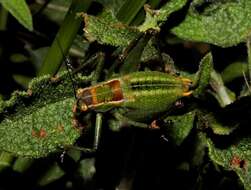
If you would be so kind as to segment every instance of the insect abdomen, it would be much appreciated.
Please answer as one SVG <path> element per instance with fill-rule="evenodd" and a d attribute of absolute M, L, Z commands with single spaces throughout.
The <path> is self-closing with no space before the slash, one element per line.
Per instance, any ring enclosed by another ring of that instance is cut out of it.
<path fill-rule="evenodd" d="M 189 79 L 178 77 L 164 73 L 159 72 L 155 71 L 149 71 L 147 72 L 139 72 L 130 74 L 123 77 L 122 78 L 123 83 L 122 87 L 124 94 L 124 99 L 127 100 L 123 102 L 123 106 L 129 109 L 127 116 L 136 120 L 143 120 L 154 115 L 165 111 L 177 100 L 192 93 L 189 89 L 191 82 Z"/>

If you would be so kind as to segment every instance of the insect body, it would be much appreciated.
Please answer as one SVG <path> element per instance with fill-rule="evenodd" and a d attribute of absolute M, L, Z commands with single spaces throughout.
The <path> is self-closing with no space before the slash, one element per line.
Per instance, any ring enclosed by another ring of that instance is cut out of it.
<path fill-rule="evenodd" d="M 193 82 L 189 79 L 155 71 L 143 71 L 141 72 L 136 72 L 106 81 L 87 88 L 79 88 L 77 94 L 77 107 L 81 112 L 85 112 L 91 109 L 100 112 L 104 112 L 116 107 L 124 108 L 126 111 L 124 115 L 133 120 L 138 121 L 144 121 L 159 113 L 166 111 L 175 101 L 185 96 L 189 96 L 192 92 L 190 88 Z"/>

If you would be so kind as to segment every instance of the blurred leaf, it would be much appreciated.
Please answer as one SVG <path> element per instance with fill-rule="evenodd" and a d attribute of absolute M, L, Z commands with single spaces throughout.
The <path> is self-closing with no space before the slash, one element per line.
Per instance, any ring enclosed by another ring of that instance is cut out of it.
<path fill-rule="evenodd" d="M 12 164 L 15 157 L 11 154 L 7 152 L 1 151 L 0 154 L 0 172 L 8 167 L 10 167 Z"/>
<path fill-rule="evenodd" d="M 207 53 L 203 58 L 200 63 L 199 69 L 196 75 L 196 79 L 195 84 L 196 88 L 193 93 L 193 94 L 195 97 L 199 97 L 201 94 L 205 92 L 205 88 L 208 86 L 211 75 L 211 74 L 213 67 L 213 60 L 212 55 L 211 53 Z"/>
<path fill-rule="evenodd" d="M 31 59 L 31 61 L 34 66 L 36 70 L 36 72 L 38 72 L 43 62 L 45 57 L 48 52 L 49 47 L 42 47 L 34 50 L 30 48 L 27 48 L 28 52 L 29 51 Z"/>
<path fill-rule="evenodd" d="M 153 29 L 159 31 L 160 29 L 160 25 L 167 20 L 171 13 L 172 13 L 180 9 L 186 4 L 187 0 L 170 0 L 158 10 L 152 10 L 149 5 L 145 5 L 146 17 L 146 18 L 144 22 L 141 26 L 138 27 L 141 32 L 144 32 L 150 29 Z"/>
<path fill-rule="evenodd" d="M 0 0 L 0 2 L 4 8 L 8 10 L 21 24 L 29 30 L 31 31 L 33 30 L 32 17 L 31 13 L 29 9 L 28 5 L 27 5 L 25 0 Z"/>
<path fill-rule="evenodd" d="M 85 34 L 84 34 L 87 39 L 91 42 L 95 41 L 96 39 L 99 43 L 104 44 L 108 44 L 114 46 L 128 46 L 131 41 L 136 38 L 139 34 L 139 33 L 136 28 L 130 27 L 122 23 L 117 20 L 114 14 L 111 10 L 106 9 L 98 16 L 97 17 L 85 14 L 83 15 L 85 23 L 85 29 L 84 27 Z"/>
<path fill-rule="evenodd" d="M 170 137 L 175 144 L 180 145 L 189 134 L 194 125 L 195 112 L 189 112 L 185 114 L 178 116 L 170 116 L 165 119 L 166 122 L 171 119 L 172 123 L 168 128 L 168 136 L 170 136 Z"/>
<path fill-rule="evenodd" d="M 10 57 L 10 61 L 14 63 L 21 63 L 29 60 L 30 59 L 26 56 L 25 55 L 16 53 L 17 54 L 12 54 Z"/>
<path fill-rule="evenodd" d="M 66 55 L 72 44 L 76 36 L 81 24 L 82 20 L 80 16 L 77 16 L 78 13 L 87 11 L 91 3 L 91 0 L 84 0 L 86 1 L 78 0 L 72 0 L 72 1 L 71 5 L 59 30 L 51 46 L 48 51 L 48 52 L 40 69 L 38 75 L 41 76 L 47 74 L 55 75 L 59 70 L 65 58 L 64 55 Z"/>
<path fill-rule="evenodd" d="M 182 39 L 187 40 L 206 42 L 223 47 L 228 47 L 236 45 L 241 42 L 244 42 L 250 34 L 251 22 L 251 1 L 244 0 L 232 1 L 224 1 L 220 2 L 216 1 L 212 1 L 210 4 L 205 1 L 199 1 L 197 0 L 191 3 L 189 11 L 185 19 L 181 24 L 176 27 L 172 29 L 172 32 Z M 202 12 L 197 11 L 200 7 L 204 8 Z"/>
<path fill-rule="evenodd" d="M 203 164 L 204 160 L 204 157 L 207 151 L 206 149 L 207 147 L 207 143 L 205 135 L 201 132 L 197 132 L 195 137 L 194 140 L 192 156 L 191 161 L 191 166 L 196 167 L 198 167 Z"/>
<path fill-rule="evenodd" d="M 247 71 L 248 67 L 246 63 L 242 62 L 235 62 L 229 65 L 223 70 L 221 74 L 222 78 L 222 79 L 224 82 L 225 83 L 231 82 L 233 80 L 240 77 L 243 77 L 243 74 L 248 72 Z"/>
<path fill-rule="evenodd" d="M 43 175 L 38 181 L 38 184 L 42 186 L 48 185 L 49 184 L 57 180 L 58 179 L 59 179 L 65 174 L 64 172 L 56 162 L 54 162 Z"/>
<path fill-rule="evenodd" d="M 85 159 L 81 160 L 78 170 L 78 172 L 80 175 L 85 181 L 90 180 L 91 180 L 96 172 L 95 163 L 95 159 L 93 158 L 87 158 L 89 159 Z"/>
<path fill-rule="evenodd" d="M 28 85 L 32 78 L 24 75 L 13 74 L 15 75 L 12 75 L 13 79 L 25 89 L 27 89 Z"/>
<path fill-rule="evenodd" d="M 235 171 L 241 180 L 244 185 L 245 189 L 251 189 L 251 177 L 250 179 L 251 173 L 251 142 L 250 138 L 243 138 L 237 142 L 227 148 L 223 149 L 216 148 L 212 141 L 208 139 L 209 156 L 214 162 L 222 166 L 226 169 Z"/>
<path fill-rule="evenodd" d="M 58 77 L 52 81 L 49 76 L 45 76 L 33 79 L 30 84 L 28 92 L 21 92 L 17 91 L 13 93 L 11 98 L 3 103 L 1 108 L 0 117 L 1 121 L 0 126 L 0 149 L 10 152 L 16 155 L 32 157 L 42 157 L 59 150 L 65 146 L 73 144 L 80 135 L 80 131 L 74 127 L 72 118 L 73 116 L 72 108 L 75 102 L 72 86 L 72 82 L 69 78 L 67 72 L 62 74 L 59 81 Z M 85 77 L 82 79 L 78 78 L 78 82 L 86 82 L 87 78 Z"/>
<path fill-rule="evenodd" d="M 125 2 L 125 0 L 97 0 L 97 2 L 101 3 L 103 6 L 111 8 L 114 13 L 115 14 L 119 13 L 118 12 Z"/>
<path fill-rule="evenodd" d="M 29 158 L 23 157 L 18 157 L 15 161 L 12 168 L 14 172 L 15 171 L 21 173 L 25 172 L 26 171 L 30 168 L 34 161 L 34 160 Z"/>
<path fill-rule="evenodd" d="M 42 13 L 44 15 L 50 19 L 52 21 L 58 24 L 58 25 L 61 24 L 67 12 L 72 1 L 58 0 L 50 0 L 50 2 L 45 6 L 47 7 L 43 7 L 46 2 L 46 1 L 37 0 L 36 2 L 30 5 L 31 12 L 32 10 L 33 15 L 40 14 L 40 11 L 43 10 Z"/>

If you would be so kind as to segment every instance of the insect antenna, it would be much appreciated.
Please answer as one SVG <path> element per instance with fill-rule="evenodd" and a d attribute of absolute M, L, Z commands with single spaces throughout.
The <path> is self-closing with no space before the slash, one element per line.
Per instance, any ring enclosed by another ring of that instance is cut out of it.
<path fill-rule="evenodd" d="M 57 37 L 56 35 L 56 41 L 58 45 L 64 59 L 64 61 L 67 71 L 68 71 L 68 75 L 71 81 L 72 86 L 74 90 L 74 95 L 77 100 L 76 90 L 76 86 L 73 79 L 73 76 L 71 75 L 72 71 L 72 66 L 71 66 L 69 58 L 64 54 L 62 47 L 60 44 L 59 39 Z"/>

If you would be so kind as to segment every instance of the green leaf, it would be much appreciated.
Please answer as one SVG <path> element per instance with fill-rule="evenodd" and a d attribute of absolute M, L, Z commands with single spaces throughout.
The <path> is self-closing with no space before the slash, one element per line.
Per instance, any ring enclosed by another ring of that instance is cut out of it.
<path fill-rule="evenodd" d="M 206 87 L 208 86 L 212 70 L 213 70 L 213 60 L 212 55 L 211 53 L 207 53 L 203 58 L 200 63 L 199 69 L 196 75 L 195 87 L 196 86 L 197 86 L 193 93 L 194 96 L 197 97 L 204 93 Z"/>
<path fill-rule="evenodd" d="M 224 82 L 225 83 L 231 82 L 233 80 L 240 77 L 243 77 L 244 74 L 247 73 L 248 68 L 247 64 L 244 63 L 246 62 L 235 62 L 229 65 L 223 70 L 221 74 L 222 78 L 222 79 Z"/>
<path fill-rule="evenodd" d="M 29 30 L 32 31 L 33 29 L 32 16 L 28 6 L 27 5 L 25 1 L 26 0 L 0 0 L 0 2 L 4 8 L 8 10 L 19 22 L 21 24 Z"/>
<path fill-rule="evenodd" d="M 172 123 L 168 128 L 168 134 L 174 143 L 178 145 L 182 145 L 181 144 L 188 135 L 193 127 L 194 125 L 195 112 L 189 112 L 185 114 L 180 116 L 171 116 L 167 117 L 164 121 L 166 122 L 171 119 Z"/>
<path fill-rule="evenodd" d="M 206 1 L 201 2 L 195 1 L 191 3 L 189 11 L 185 19 L 181 24 L 176 27 L 172 29 L 172 32 L 182 39 L 186 40 L 206 42 L 223 47 L 228 47 L 236 45 L 241 42 L 244 42 L 250 34 L 251 22 L 251 1 L 243 0 L 239 0 L 237 1 L 223 1 L 221 2 L 215 1 L 206 4 Z M 201 13 L 196 10 L 196 8 L 204 7 L 202 6 L 207 6 Z"/>
<path fill-rule="evenodd" d="M 22 173 L 26 171 L 31 167 L 34 162 L 34 159 L 29 158 L 25 157 L 18 157 L 15 161 L 12 167 L 13 171 L 17 172 Z"/>
<path fill-rule="evenodd" d="M 42 157 L 47 155 L 52 152 L 58 151 L 66 146 L 73 144 L 80 135 L 80 131 L 74 124 L 73 113 L 72 109 L 75 102 L 72 86 L 72 82 L 69 78 L 67 73 L 63 73 L 60 78 L 50 79 L 49 75 L 38 78 L 36 78 L 30 83 L 28 92 L 22 92 L 16 91 L 9 100 L 2 103 L 0 110 L 0 136 L 1 134 L 0 143 L 0 149 L 7 151 L 19 156 L 38 157 Z M 88 78 L 83 78 L 82 82 L 86 82 Z M 78 78 L 78 82 L 80 82 L 80 78 Z"/>
<path fill-rule="evenodd" d="M 38 181 L 38 183 L 40 186 L 44 186 L 49 184 L 55 181 L 65 175 L 65 173 L 63 169 L 59 166 L 57 162 L 54 162 L 45 173 Z"/>
<path fill-rule="evenodd" d="M 45 74 L 49 74 L 53 75 L 57 73 L 65 58 L 64 55 L 66 55 L 74 40 L 80 27 L 82 20 L 80 16 L 77 16 L 77 13 L 87 11 L 91 3 L 91 0 L 72 0 L 71 6 L 70 7 L 60 28 L 51 46 L 48 51 L 47 56 L 46 56 L 42 65 L 38 73 L 39 77 Z"/>
<path fill-rule="evenodd" d="M 80 176 L 85 180 L 87 181 L 93 179 L 93 175 L 94 176 L 96 171 L 95 164 L 95 159 L 93 158 L 86 158 L 88 159 L 84 159 L 80 161 L 78 170 L 77 171 Z"/>
<path fill-rule="evenodd" d="M 144 22 L 141 26 L 138 27 L 141 32 L 144 32 L 150 29 L 153 29 L 159 31 L 160 29 L 160 25 L 164 22 L 169 18 L 170 14 L 180 9 L 186 4 L 187 0 L 172 0 L 170 1 L 169 1 L 163 6 L 158 10 L 153 10 L 147 5 L 144 6 L 146 13 L 146 18 Z"/>
<path fill-rule="evenodd" d="M 105 9 L 102 13 L 102 14 L 96 17 L 85 14 L 83 15 L 85 23 L 85 29 L 84 27 L 85 34 L 84 34 L 87 39 L 91 42 L 95 41 L 95 40 L 102 44 L 107 44 L 115 46 L 128 46 L 131 41 L 136 38 L 139 34 L 139 33 L 136 28 L 132 27 L 128 27 L 128 26 L 118 21 L 111 10 Z"/>
<path fill-rule="evenodd" d="M 1 151 L 0 154 L 0 171 L 2 171 L 7 168 L 11 166 L 13 162 L 15 157 L 11 154 L 3 151 Z"/>
<path fill-rule="evenodd" d="M 225 121 L 228 121 L 222 114 L 218 113 L 205 113 L 200 111 L 199 110 L 197 114 L 198 118 L 198 127 L 202 129 L 203 130 L 206 128 L 211 128 L 214 134 L 221 135 L 228 135 L 232 133 L 238 126 L 239 125 L 233 122 L 230 124 L 231 123 Z"/>
<path fill-rule="evenodd" d="M 231 170 L 235 171 L 244 185 L 245 189 L 251 189 L 251 177 L 250 179 L 251 173 L 251 142 L 250 138 L 243 138 L 234 144 L 225 149 L 222 149 L 216 148 L 212 141 L 208 139 L 208 141 L 209 155 L 212 160 L 219 165 L 223 166 L 226 170 Z"/>

